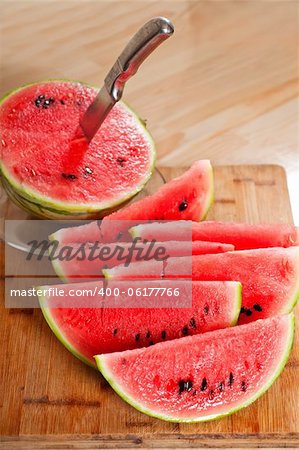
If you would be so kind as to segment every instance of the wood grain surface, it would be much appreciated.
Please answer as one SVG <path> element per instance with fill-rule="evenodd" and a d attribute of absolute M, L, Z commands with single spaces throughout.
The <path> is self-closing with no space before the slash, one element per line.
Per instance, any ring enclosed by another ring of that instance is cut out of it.
<path fill-rule="evenodd" d="M 171 166 L 188 165 L 198 158 L 210 158 L 214 164 L 278 164 L 286 166 L 295 221 L 299 225 L 298 181 L 299 177 L 298 124 L 298 1 L 228 0 L 213 1 L 205 0 L 106 0 L 49 0 L 1 0 L 0 5 L 1 49 L 0 62 L 0 94 L 17 86 L 37 80 L 56 77 L 80 80 L 100 86 L 106 73 L 128 40 L 141 24 L 155 15 L 166 15 L 175 23 L 175 34 L 152 55 L 126 87 L 124 98 L 145 118 L 157 144 L 159 164 Z"/>
<path fill-rule="evenodd" d="M 97 371 L 86 366 L 70 354 L 54 336 L 39 310 L 13 310 L 4 308 L 4 273 L 2 256 L 1 302 L 0 313 L 0 437 L 0 448 L 4 450 L 17 449 L 98 449 L 121 448 L 254 448 L 258 447 L 277 448 L 296 448 L 299 443 L 299 393 L 298 389 L 299 369 L 299 348 L 298 335 L 289 361 L 282 374 L 266 394 L 249 407 L 227 418 L 204 424 L 174 424 L 151 418 L 137 411 L 120 399 L 113 391 Z M 293 222 L 284 171 L 281 167 L 266 165 L 262 166 L 227 166 L 215 168 L 215 202 L 209 214 L 209 219 L 247 221 L 251 223 L 266 222 Z M 167 180 L 183 172 L 180 168 L 164 169 L 163 173 Z"/>

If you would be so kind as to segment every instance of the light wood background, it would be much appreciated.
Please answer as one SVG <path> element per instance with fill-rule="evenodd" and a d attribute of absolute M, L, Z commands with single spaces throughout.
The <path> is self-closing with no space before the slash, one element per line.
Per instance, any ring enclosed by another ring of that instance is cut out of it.
<path fill-rule="evenodd" d="M 62 77 L 87 81 L 94 85 L 101 85 L 104 76 L 127 41 L 143 22 L 156 15 L 165 15 L 174 21 L 176 34 L 154 53 L 126 87 L 125 98 L 146 119 L 157 144 L 159 165 L 184 166 L 199 158 L 210 158 L 214 164 L 261 163 L 277 163 L 286 166 L 295 221 L 299 225 L 298 186 L 299 182 L 298 111 L 298 1 L 228 0 L 213 1 L 187 0 L 119 0 L 82 0 L 34 1 L 2 0 L 0 4 L 1 48 L 0 72 L 1 76 L 0 94 L 22 84 L 51 77 Z"/>

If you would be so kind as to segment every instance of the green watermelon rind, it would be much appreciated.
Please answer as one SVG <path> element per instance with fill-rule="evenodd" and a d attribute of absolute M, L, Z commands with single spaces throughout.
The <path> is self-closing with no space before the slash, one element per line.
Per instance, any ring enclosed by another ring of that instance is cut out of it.
<path fill-rule="evenodd" d="M 81 361 L 90 366 L 96 369 L 96 364 L 94 360 L 89 359 L 86 357 L 71 344 L 67 337 L 60 329 L 56 324 L 56 320 L 51 313 L 51 309 L 48 305 L 46 295 L 39 295 L 39 303 L 44 317 L 47 323 L 54 334 L 57 338 L 65 347 L 68 350 L 77 358 Z M 242 297 L 242 288 L 241 283 L 237 282 L 227 282 L 229 283 L 233 283 L 235 287 L 235 304 L 233 309 L 232 307 L 230 326 L 235 326 L 238 320 L 240 312 Z M 44 292 L 47 288 L 47 286 L 40 286 L 35 288 Z"/>
<path fill-rule="evenodd" d="M 299 247 L 292 247 L 288 249 L 290 250 L 297 254 L 294 259 L 295 261 L 296 273 L 294 274 L 294 278 L 296 281 L 293 291 L 289 296 L 289 302 L 286 303 L 284 309 L 283 309 L 279 312 L 280 314 L 281 315 L 290 313 L 295 307 L 298 301 L 299 297 Z"/>
<path fill-rule="evenodd" d="M 214 201 L 214 177 L 213 168 L 211 164 L 209 164 L 209 172 L 208 176 L 209 180 L 209 194 L 206 199 L 206 201 L 203 207 L 201 215 L 198 219 L 198 221 L 202 221 L 205 220 L 212 205 Z"/>
<path fill-rule="evenodd" d="M 151 149 L 151 158 L 148 171 L 146 175 L 142 180 L 131 192 L 115 201 L 112 200 L 107 202 L 85 204 L 61 202 L 58 200 L 52 200 L 48 197 L 36 192 L 32 188 L 21 186 L 17 180 L 8 171 L 0 159 L 0 172 L 4 181 L 3 185 L 6 190 L 9 185 L 10 187 L 9 197 L 14 200 L 14 193 L 16 196 L 16 203 L 30 212 L 41 217 L 58 218 L 62 218 L 62 216 L 67 216 L 67 218 L 85 215 L 85 218 L 93 217 L 89 214 L 100 214 L 105 215 L 111 212 L 127 202 L 141 191 L 149 180 L 155 167 L 156 157 L 155 145 L 152 136 L 146 128 L 143 121 L 127 103 L 121 101 L 121 103 L 136 119 L 141 131 L 150 145 Z M 49 80 L 32 83 L 22 86 L 5 94 L 0 100 L 0 106 L 12 95 L 27 87 L 47 82 L 57 82 L 70 81 L 78 83 L 72 80 L 50 79 Z M 89 85 L 80 82 L 80 84 Z"/>
<path fill-rule="evenodd" d="M 281 358 L 276 370 L 269 380 L 250 398 L 245 402 L 227 411 L 227 412 L 205 416 L 184 419 L 158 413 L 156 413 L 150 409 L 145 407 L 141 404 L 138 403 L 128 395 L 123 392 L 121 386 L 113 376 L 109 370 L 105 363 L 105 355 L 96 355 L 95 357 L 98 369 L 117 394 L 125 401 L 139 411 L 149 416 L 170 422 L 181 423 L 187 423 L 206 422 L 216 420 L 230 415 L 250 405 L 265 393 L 272 385 L 278 377 L 284 368 L 291 352 L 294 340 L 295 324 L 295 317 L 292 312 L 289 316 L 289 335 L 286 343 L 286 347 L 282 357 Z"/>
<path fill-rule="evenodd" d="M 229 281 L 225 283 L 234 283 L 236 289 L 235 304 L 234 308 L 232 308 L 232 315 L 230 323 L 230 326 L 234 326 L 237 325 L 240 313 L 242 302 L 242 284 L 239 282 L 229 282 Z"/>
<path fill-rule="evenodd" d="M 56 274 L 65 284 L 70 282 L 65 276 L 64 272 L 63 271 L 59 260 L 58 259 L 56 260 L 53 259 L 51 262 L 53 269 Z"/>
<path fill-rule="evenodd" d="M 56 322 L 51 313 L 51 308 L 48 306 L 46 296 L 42 294 L 39 298 L 39 302 L 41 310 L 46 321 L 52 331 L 57 338 L 64 346 L 68 350 L 77 358 L 82 362 L 94 368 L 95 368 L 95 363 L 91 360 L 87 358 L 72 345 L 69 341 L 64 333 L 60 329 L 56 324 Z M 46 287 L 44 286 L 40 286 L 35 289 L 44 291 Z"/>

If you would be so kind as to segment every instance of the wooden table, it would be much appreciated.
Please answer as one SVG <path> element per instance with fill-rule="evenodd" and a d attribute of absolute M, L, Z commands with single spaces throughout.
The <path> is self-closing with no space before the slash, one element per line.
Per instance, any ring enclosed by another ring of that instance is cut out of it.
<path fill-rule="evenodd" d="M 299 178 L 298 123 L 298 40 L 298 2 L 250 0 L 236 1 L 161 0 L 51 1 L 1 1 L 0 21 L 2 36 L 0 70 L 1 81 L 0 94 L 22 84 L 51 77 L 78 79 L 100 86 L 107 71 L 127 41 L 142 23 L 156 15 L 166 15 L 175 23 L 175 35 L 153 54 L 126 88 L 125 98 L 146 119 L 157 144 L 159 164 L 171 166 L 185 166 L 200 158 L 210 158 L 214 164 L 281 164 L 287 169 L 295 222 L 299 224 L 299 202 L 294 188 Z"/>
<path fill-rule="evenodd" d="M 297 1 L 192 1 L 187 0 L 131 1 L 5 1 L 1 3 L 0 20 L 2 36 L 0 70 L 1 81 L 0 94 L 21 84 L 50 77 L 79 79 L 94 84 L 100 84 L 107 70 L 128 39 L 143 22 L 155 15 L 166 15 L 175 22 L 176 34 L 147 61 L 127 87 L 125 97 L 146 121 L 156 140 L 159 165 L 186 166 L 198 158 L 210 158 L 214 164 L 282 164 L 287 170 L 295 222 L 299 223 L 295 186 L 299 176 L 297 95 Z M 32 314 L 11 314 L 3 309 L 2 303 L 0 335 L 7 360 L 2 359 L 0 374 L 9 384 L 0 386 L 1 434 L 11 435 L 0 448 L 8 450 L 16 447 L 29 450 L 37 447 L 31 434 L 45 435 L 42 448 L 74 449 L 136 447 L 188 448 L 194 446 L 229 447 L 298 447 L 298 344 L 284 373 L 265 396 L 245 411 L 215 423 L 196 426 L 168 424 L 144 416 L 123 403 L 97 375 L 70 355 L 53 336 L 37 310 Z M 292 221 L 284 176 L 280 167 L 259 167 L 216 168 L 217 190 L 215 206 L 209 217 L 229 220 L 270 221 Z M 102 401 L 107 411 L 114 411 L 114 419 L 108 418 L 104 407 L 97 411 L 97 401 Z M 174 176 L 180 169 L 175 169 L 167 175 Z M 62 373 L 71 383 L 63 383 Z M 17 348 L 20 358 L 13 358 Z"/>

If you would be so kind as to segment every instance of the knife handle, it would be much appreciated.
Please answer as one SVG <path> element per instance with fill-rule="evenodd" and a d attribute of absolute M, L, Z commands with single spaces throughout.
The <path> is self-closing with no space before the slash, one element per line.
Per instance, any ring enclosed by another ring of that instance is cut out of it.
<path fill-rule="evenodd" d="M 174 31 L 174 27 L 172 23 L 169 19 L 162 17 L 156 17 L 144 24 L 128 43 L 107 75 L 104 82 L 107 89 L 112 98 L 117 102 L 122 96 L 124 86 L 128 79 L 132 77 L 137 71 L 139 67 L 146 58 L 165 40 L 172 35 Z"/>

